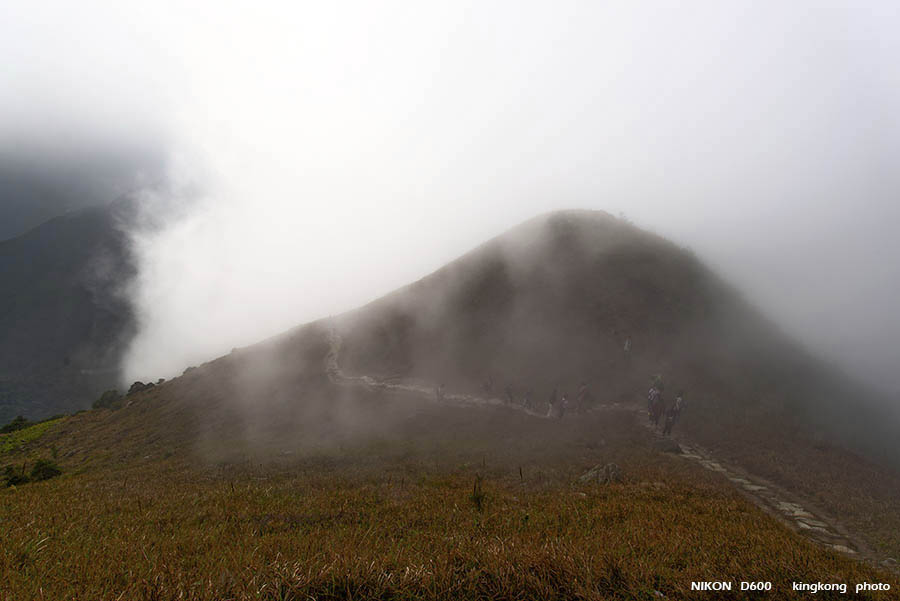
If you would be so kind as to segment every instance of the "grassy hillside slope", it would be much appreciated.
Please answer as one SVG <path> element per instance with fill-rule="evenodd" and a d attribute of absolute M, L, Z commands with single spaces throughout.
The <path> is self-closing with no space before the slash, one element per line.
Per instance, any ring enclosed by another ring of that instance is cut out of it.
<path fill-rule="evenodd" d="M 527 599 L 652 599 L 658 591 L 670 598 L 692 598 L 690 580 L 724 579 L 894 581 L 864 565 L 818 548 L 780 525 L 737 495 L 724 479 L 675 457 L 656 453 L 632 413 L 598 413 L 579 420 L 543 420 L 503 408 L 474 408 L 437 405 L 409 395 L 338 388 L 323 377 L 324 331 L 312 327 L 262 348 L 238 352 L 129 399 L 123 409 L 85 412 L 67 419 L 2 461 L 16 464 L 55 454 L 65 472 L 61 478 L 0 491 L 0 575 L 2 599 L 117 599 L 335 599 L 352 598 Z M 611 462 L 621 466 L 623 481 L 607 485 L 580 482 L 577 477 L 591 466 Z M 290 396 L 293 413 L 280 405 Z"/>
<path fill-rule="evenodd" d="M 332 321 L 310 324 L 187 371 L 183 376 L 124 398 L 121 408 L 82 412 L 49 425 L 40 436 L 3 448 L 0 465 L 25 472 L 40 459 L 56 460 L 64 475 L 0 490 L 0 599 L 574 599 L 709 599 L 711 594 L 690 592 L 691 580 L 772 580 L 779 598 L 800 599 L 809 594 L 790 591 L 791 581 L 899 583 L 895 576 L 815 545 L 771 518 L 735 491 L 727 478 L 657 448 L 632 406 L 642 403 L 650 373 L 662 373 L 669 388 L 685 387 L 690 403 L 678 429 L 749 468 L 799 488 L 852 519 L 887 553 L 900 550 L 890 535 L 900 513 L 896 474 L 822 440 L 813 403 L 829 375 L 684 251 L 602 214 L 562 213 L 529 222 L 410 287 Z M 479 389 L 490 375 L 498 396 L 507 383 L 543 402 L 553 385 L 572 394 L 579 381 L 588 380 L 597 402 L 623 406 L 550 421 L 502 406 L 453 406 L 409 393 L 336 384 L 325 369 L 333 326 L 342 336 L 340 363 L 344 371 L 444 383 L 450 393 Z M 590 467 L 617 464 L 622 479 L 604 484 L 579 479 Z M 809 475 L 827 474 L 841 482 L 814 485 Z M 862 486 L 869 501 L 846 494 L 853 486 Z M 889 599 L 891 594 L 870 593 L 856 598 Z M 853 432 L 835 427 L 833 441 Z"/>
<path fill-rule="evenodd" d="M 0 599 L 343 599 L 347 598 L 524 599 L 615 599 L 706 598 L 689 590 L 691 580 L 774 580 L 783 590 L 791 580 L 899 583 L 893 577 L 816 546 L 778 524 L 734 492 L 725 479 L 678 458 L 654 451 L 649 435 L 631 412 L 599 412 L 576 420 L 543 420 L 510 409 L 439 405 L 412 395 L 335 386 L 325 376 L 326 330 L 314 325 L 199 367 L 180 378 L 127 398 L 122 409 L 85 412 L 55 423 L 43 436 L 0 458 L 0 463 L 21 464 L 56 455 L 64 476 L 0 491 L 0 583 Z M 581 482 L 578 477 L 592 466 L 614 462 L 621 468 L 622 481 L 607 484 Z M 779 598 L 802 598 L 787 590 Z"/>

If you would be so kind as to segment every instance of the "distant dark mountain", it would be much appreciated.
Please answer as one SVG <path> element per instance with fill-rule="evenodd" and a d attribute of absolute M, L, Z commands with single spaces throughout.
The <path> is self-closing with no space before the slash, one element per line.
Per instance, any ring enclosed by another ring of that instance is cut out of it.
<path fill-rule="evenodd" d="M 100 392 L 118 384 L 119 360 L 134 328 L 133 314 L 122 290 L 134 274 L 125 238 L 119 226 L 128 209 L 127 203 L 120 203 L 78 210 L 55 218 L 15 238 L 0 242 L 0 280 L 3 292 L 0 296 L 0 423 L 20 414 L 33 419 L 87 407 Z"/>
<path fill-rule="evenodd" d="M 39 181 L 6 171 L 0 166 L 0 241 L 16 237 L 53 218 L 75 210 L 98 204 L 96 201 L 88 200 L 51 182 Z"/>
<path fill-rule="evenodd" d="M 165 160 L 163 154 L 154 144 L 138 143 L 120 143 L 111 145 L 85 145 L 76 151 L 56 148 L 37 151 L 0 144 L 0 241 L 17 237 L 55 217 L 85 208 L 104 206 L 121 197 L 137 187 L 144 187 L 163 180 Z"/>

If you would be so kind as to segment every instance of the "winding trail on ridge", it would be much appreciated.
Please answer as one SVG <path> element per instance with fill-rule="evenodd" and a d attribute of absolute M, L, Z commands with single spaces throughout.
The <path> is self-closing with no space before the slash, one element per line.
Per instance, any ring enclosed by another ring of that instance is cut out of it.
<path fill-rule="evenodd" d="M 819 545 L 876 565 L 881 568 L 897 569 L 882 561 L 861 541 L 852 535 L 834 519 L 780 486 L 717 459 L 707 450 L 688 440 L 680 433 L 665 438 L 645 418 L 646 412 L 637 407 L 614 403 L 595 406 L 591 411 L 620 411 L 636 413 L 638 423 L 649 429 L 657 440 L 670 439 L 677 443 L 671 455 L 693 462 L 728 479 L 742 495 L 768 514 Z M 429 401 L 437 403 L 436 386 L 422 381 L 387 380 L 368 375 L 347 375 L 339 367 L 339 355 L 343 340 L 333 326 L 329 333 L 329 350 L 325 362 L 326 373 L 333 383 L 343 386 L 358 386 L 374 390 L 390 390 L 419 394 Z M 519 411 L 540 419 L 547 419 L 547 415 L 503 400 L 466 394 L 443 394 L 441 403 L 462 406 L 501 406 L 510 410 Z"/>

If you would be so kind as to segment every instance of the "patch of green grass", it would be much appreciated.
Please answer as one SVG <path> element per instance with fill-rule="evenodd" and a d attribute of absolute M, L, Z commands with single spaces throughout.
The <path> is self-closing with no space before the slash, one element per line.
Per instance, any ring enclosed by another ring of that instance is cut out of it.
<path fill-rule="evenodd" d="M 41 422 L 14 432 L 0 436 L 0 455 L 19 449 L 20 447 L 41 437 L 57 424 L 64 420 L 65 416 L 52 420 Z"/>

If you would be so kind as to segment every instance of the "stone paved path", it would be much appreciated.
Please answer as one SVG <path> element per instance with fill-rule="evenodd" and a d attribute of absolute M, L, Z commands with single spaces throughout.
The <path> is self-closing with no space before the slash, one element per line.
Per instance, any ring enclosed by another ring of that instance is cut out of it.
<path fill-rule="evenodd" d="M 770 482 L 754 476 L 735 466 L 729 465 L 717 459 L 708 451 L 699 446 L 688 441 L 681 435 L 672 436 L 682 451 L 677 456 L 697 463 L 706 469 L 720 474 L 726 478 L 752 502 L 796 531 L 806 536 L 819 544 L 849 555 L 871 554 L 864 544 L 854 538 L 834 520 L 804 505 L 794 495 Z M 646 412 L 638 410 L 640 423 L 646 427 L 658 438 L 664 438 L 646 418 Z"/>

